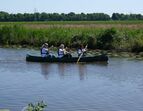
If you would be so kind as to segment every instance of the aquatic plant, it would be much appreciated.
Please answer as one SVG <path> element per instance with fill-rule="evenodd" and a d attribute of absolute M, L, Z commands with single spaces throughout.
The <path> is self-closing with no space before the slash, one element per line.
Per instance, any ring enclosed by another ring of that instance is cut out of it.
<path fill-rule="evenodd" d="M 31 104 L 33 103 L 28 104 L 28 108 L 27 106 L 26 111 L 43 111 L 44 109 L 47 105 L 42 101 L 40 102 L 39 102 L 36 104 Z"/>

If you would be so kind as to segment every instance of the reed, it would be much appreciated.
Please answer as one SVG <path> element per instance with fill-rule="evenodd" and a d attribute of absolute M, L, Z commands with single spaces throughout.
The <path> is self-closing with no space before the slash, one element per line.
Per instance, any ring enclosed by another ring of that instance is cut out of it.
<path fill-rule="evenodd" d="M 120 22 L 121 21 L 114 22 L 110 21 L 106 22 L 97 22 L 91 21 L 93 22 L 88 21 L 90 22 L 20 22 L 0 23 L 0 45 L 16 45 L 29 46 L 40 47 L 44 42 L 48 42 L 50 44 L 55 46 L 59 46 L 62 43 L 69 47 L 77 47 L 77 45 L 82 44 L 88 44 L 88 48 L 95 49 L 104 49 L 109 50 L 126 51 L 139 52 L 143 51 L 143 23 L 142 21 L 126 22 L 128 21 Z"/>

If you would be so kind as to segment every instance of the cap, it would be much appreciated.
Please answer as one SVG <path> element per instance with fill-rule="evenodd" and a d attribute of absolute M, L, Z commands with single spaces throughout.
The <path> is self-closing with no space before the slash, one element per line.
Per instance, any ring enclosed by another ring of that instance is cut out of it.
<path fill-rule="evenodd" d="M 48 46 L 48 43 L 44 43 L 45 46 Z"/>

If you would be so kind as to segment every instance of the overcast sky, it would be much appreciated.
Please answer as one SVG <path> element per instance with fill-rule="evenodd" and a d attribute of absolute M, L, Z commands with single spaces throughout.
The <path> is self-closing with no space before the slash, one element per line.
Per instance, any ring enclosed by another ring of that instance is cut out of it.
<path fill-rule="evenodd" d="M 34 11 L 50 13 L 56 12 L 57 13 L 67 13 L 71 12 L 80 13 L 82 12 L 87 13 L 99 13 L 101 12 L 106 13 L 111 15 L 114 12 L 122 13 L 127 14 L 134 13 L 139 14 L 137 13 L 143 14 L 143 0 L 0 0 L 0 11 L 5 11 L 11 13 L 33 13 Z"/>

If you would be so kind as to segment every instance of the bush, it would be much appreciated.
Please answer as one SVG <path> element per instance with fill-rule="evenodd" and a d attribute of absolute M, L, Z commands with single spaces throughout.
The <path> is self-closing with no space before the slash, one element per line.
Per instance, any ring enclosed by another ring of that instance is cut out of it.
<path fill-rule="evenodd" d="M 97 45 L 97 41 L 96 37 L 91 36 L 90 35 L 87 39 L 88 48 L 93 49 L 95 49 Z"/>
<path fill-rule="evenodd" d="M 43 28 L 29 27 L 22 24 L 18 24 L 14 23 L 9 25 L 0 25 L 0 44 L 3 45 L 21 45 L 26 46 L 26 45 L 30 46 L 39 47 L 45 42 L 47 42 L 51 45 L 58 46 L 63 42 L 66 46 L 76 48 L 81 44 L 85 45 L 88 44 L 88 48 L 93 49 L 100 48 L 98 49 L 112 50 L 125 51 L 129 51 L 138 52 L 143 51 L 143 32 L 142 28 L 133 29 L 131 28 L 115 28 L 117 27 L 111 28 L 101 28 L 81 27 L 66 27 L 52 26 L 47 28 Z"/>
<path fill-rule="evenodd" d="M 112 29 L 107 29 L 102 33 L 101 34 L 100 36 L 99 34 L 99 38 L 97 40 L 97 44 L 98 48 L 103 49 L 113 49 L 113 45 L 112 45 L 114 37 L 115 37 L 117 32 L 116 32 L 115 28 L 110 28 Z"/>

